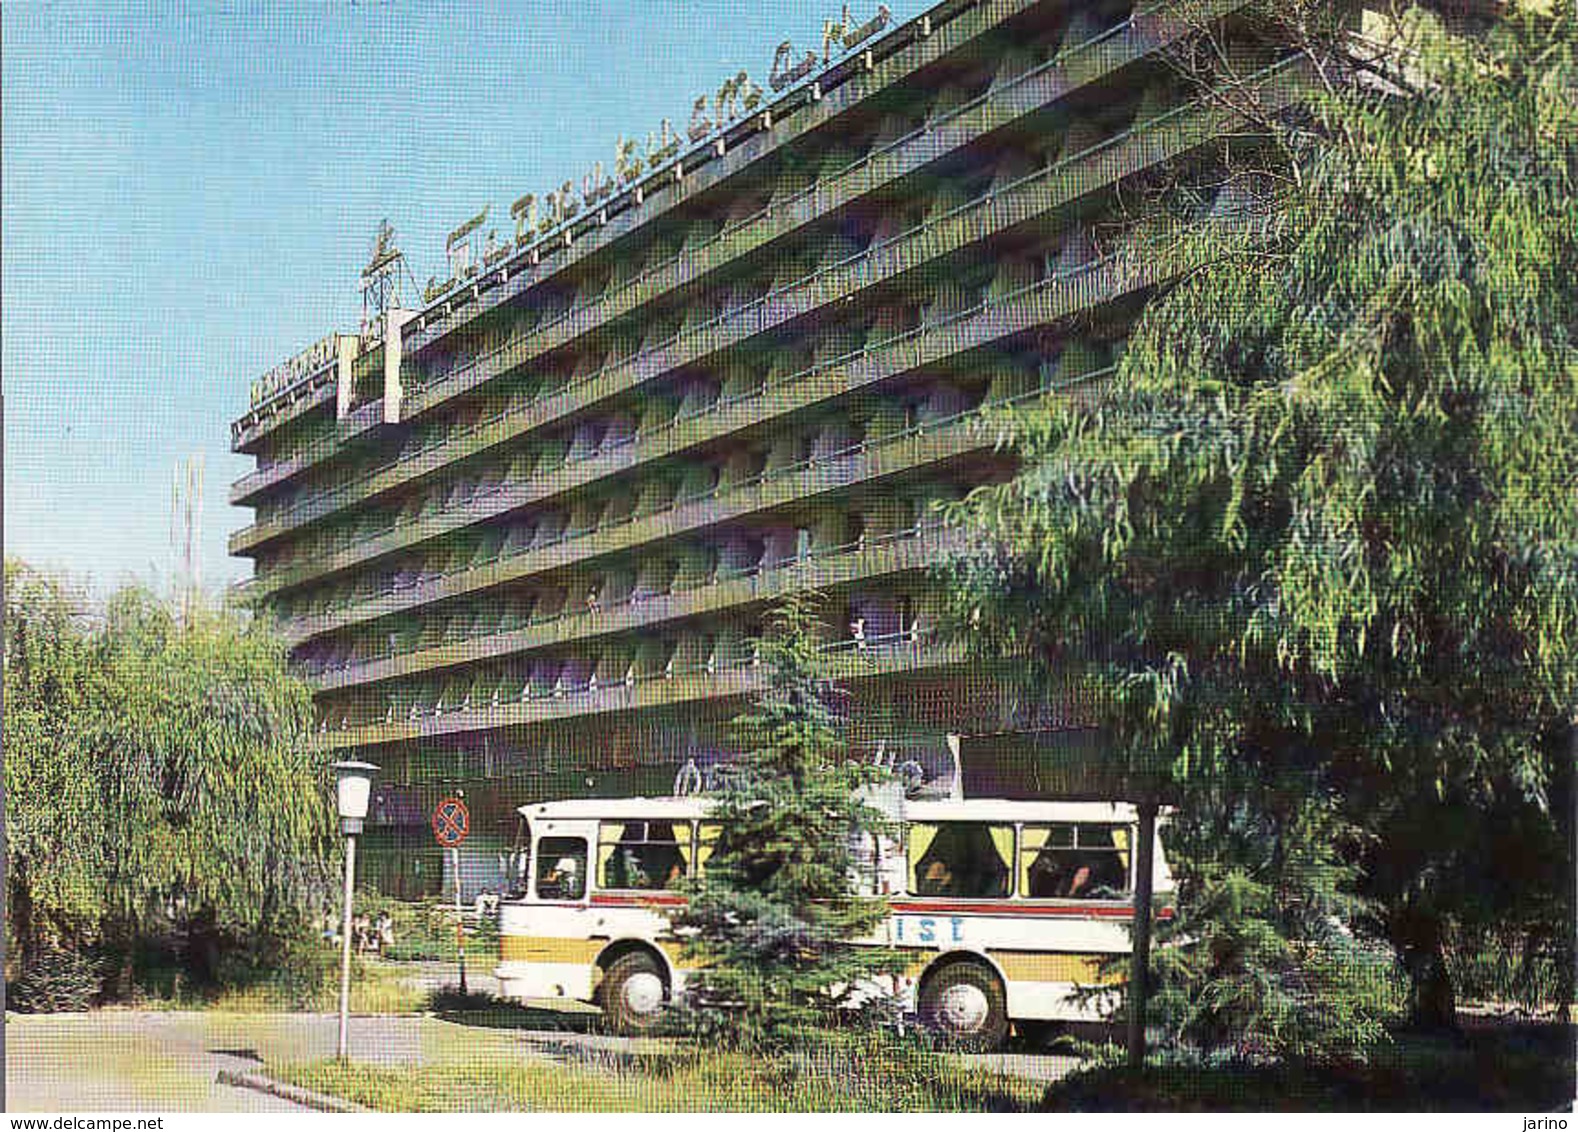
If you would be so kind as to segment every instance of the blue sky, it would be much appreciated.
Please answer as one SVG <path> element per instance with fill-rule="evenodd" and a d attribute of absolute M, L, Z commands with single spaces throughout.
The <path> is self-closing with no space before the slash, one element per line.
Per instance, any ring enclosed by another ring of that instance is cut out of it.
<path fill-rule="evenodd" d="M 327 5 L 9 3 L 1 7 L 3 127 L 0 173 L 5 451 L 5 553 L 91 579 L 100 592 L 128 577 L 164 582 L 171 574 L 170 497 L 179 462 L 200 452 L 205 460 L 201 571 L 208 585 L 247 576 L 251 563 L 225 555 L 225 537 L 252 515 L 225 502 L 228 485 L 251 468 L 251 459 L 229 453 L 229 422 L 246 408 L 252 379 L 333 329 L 352 330 L 361 314 L 357 278 L 379 221 L 387 216 L 419 282 L 443 272 L 443 236 L 487 203 L 501 233 L 510 230 L 508 203 L 612 161 L 617 135 L 645 136 L 666 115 L 682 131 L 693 99 L 744 67 L 764 88 L 776 44 L 786 37 L 808 50 L 842 0 L 619 0 L 434 3 L 397 0 Z M 888 0 L 899 21 L 925 10 L 923 0 Z M 851 14 L 863 21 L 877 5 L 857 1 Z"/>

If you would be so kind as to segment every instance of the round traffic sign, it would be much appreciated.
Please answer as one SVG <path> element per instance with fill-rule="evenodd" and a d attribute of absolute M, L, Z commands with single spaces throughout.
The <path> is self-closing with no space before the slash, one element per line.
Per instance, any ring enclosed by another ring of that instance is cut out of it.
<path fill-rule="evenodd" d="M 469 831 L 469 813 L 464 802 L 456 797 L 446 797 L 437 805 L 432 818 L 432 827 L 436 838 L 440 845 L 447 848 L 456 847 L 464 841 Z"/>

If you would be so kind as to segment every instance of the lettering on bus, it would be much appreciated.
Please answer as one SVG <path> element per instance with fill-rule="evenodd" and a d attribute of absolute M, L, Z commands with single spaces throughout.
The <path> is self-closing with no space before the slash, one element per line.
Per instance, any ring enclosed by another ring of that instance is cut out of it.
<path fill-rule="evenodd" d="M 940 917 L 894 916 L 895 942 L 924 944 L 965 943 L 963 916 Z"/>

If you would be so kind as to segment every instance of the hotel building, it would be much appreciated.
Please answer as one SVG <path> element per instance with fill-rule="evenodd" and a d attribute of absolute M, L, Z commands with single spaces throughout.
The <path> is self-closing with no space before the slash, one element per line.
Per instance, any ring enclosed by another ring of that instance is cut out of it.
<path fill-rule="evenodd" d="M 1244 194 L 1218 176 L 1225 144 L 1244 145 L 1241 114 L 1183 81 L 1168 49 L 1206 21 L 1217 27 L 1268 113 L 1296 98 L 1295 70 L 1236 23 L 1234 0 L 1134 6 L 1127 0 L 947 0 L 915 19 L 830 28 L 814 54 L 781 47 L 766 85 L 733 80 L 691 119 L 546 197 L 516 202 L 514 230 L 481 242 L 484 217 L 451 236 L 451 277 L 402 307 L 385 293 L 361 331 L 330 335 L 255 386 L 252 406 L 233 426 L 233 448 L 257 459 L 229 496 L 256 516 L 229 544 L 255 564 L 243 594 L 278 620 L 314 693 L 325 754 L 380 764 L 367 847 L 378 883 L 402 896 L 436 893 L 445 874 L 426 821 L 438 799 L 462 790 L 473 814 L 463 874 L 468 891 L 492 886 L 520 803 L 579 794 L 662 793 L 730 751 L 729 721 L 764 683 L 752 641 L 775 602 L 796 589 L 819 591 L 830 667 L 847 691 L 853 741 L 881 758 L 931 769 L 947 764 L 948 737 L 1078 725 L 1078 706 L 1028 703 L 1004 667 L 974 662 L 936 633 L 942 598 L 930 568 L 958 544 L 935 508 L 1011 471 L 993 410 L 1045 397 L 1091 398 L 1122 353 L 1126 330 L 1149 291 L 1179 269 L 1163 238 L 1178 225 L 1236 221 Z M 366 277 L 381 280 L 395 253 L 381 242 Z"/>

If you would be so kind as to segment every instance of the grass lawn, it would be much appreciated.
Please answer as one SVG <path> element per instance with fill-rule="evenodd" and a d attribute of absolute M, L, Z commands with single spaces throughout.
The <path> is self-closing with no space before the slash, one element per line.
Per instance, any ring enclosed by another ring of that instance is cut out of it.
<path fill-rule="evenodd" d="M 423 1066 L 270 1062 L 275 1077 L 381 1111 L 562 1111 L 566 1112 L 809 1111 L 879 1112 L 1184 1111 L 1550 1111 L 1571 1103 L 1574 1087 L 1574 1028 L 1554 1024 L 1472 1019 L 1458 1038 L 1400 1035 L 1366 1066 L 1151 1066 L 1140 1073 L 1098 1062 L 1052 1085 L 1009 1076 L 901 1040 L 847 1039 L 814 1053 L 774 1057 L 698 1053 L 679 1043 L 652 1043 L 624 1050 L 568 1044 L 553 1050 L 554 1060 L 511 1044 L 508 1023 L 485 1014 L 453 1015 L 441 1042 L 429 1042 Z"/>
<path fill-rule="evenodd" d="M 145 1010 L 205 1010 L 223 1013 L 254 1014 L 293 1011 L 316 1013 L 338 1011 L 338 973 L 337 969 L 312 984 L 283 985 L 267 980 L 205 993 L 178 988 L 173 994 L 144 991 L 122 1005 Z M 414 1014 L 430 1009 L 431 995 L 409 982 L 407 969 L 394 963 L 360 962 L 352 978 L 350 1011 L 354 1014 Z"/>
<path fill-rule="evenodd" d="M 450 1111 L 667 1112 L 712 1111 L 841 1111 L 846 1112 L 1033 1111 L 1041 1100 L 1045 1085 L 964 1066 L 947 1055 L 886 1042 L 864 1042 L 810 1054 L 768 1058 L 734 1054 L 698 1055 L 690 1051 L 638 1055 L 586 1050 L 574 1065 L 470 1058 L 470 1063 L 414 1067 L 342 1066 L 332 1061 L 270 1067 L 280 1079 L 382 1111 L 421 1112 Z"/>

